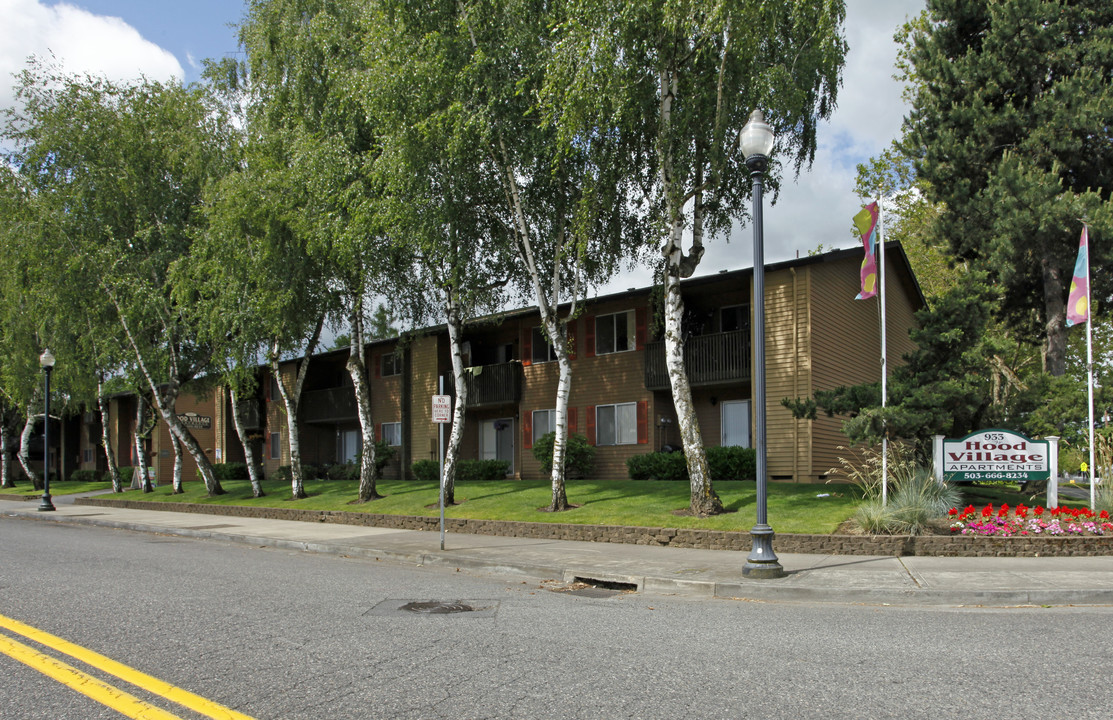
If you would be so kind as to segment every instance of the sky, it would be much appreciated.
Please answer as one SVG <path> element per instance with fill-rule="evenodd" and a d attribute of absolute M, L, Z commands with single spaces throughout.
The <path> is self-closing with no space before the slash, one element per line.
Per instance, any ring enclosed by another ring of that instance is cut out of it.
<path fill-rule="evenodd" d="M 794 180 L 789 167 L 776 204 L 764 207 L 765 262 L 771 263 L 802 256 L 822 245 L 824 249 L 855 247 L 850 220 L 860 206 L 853 189 L 857 165 L 880 153 L 898 136 L 905 111 L 901 85 L 892 78 L 897 49 L 892 36 L 900 25 L 923 10 L 925 0 L 848 0 L 845 34 L 849 47 L 835 114 L 820 127 L 815 162 Z M 71 72 L 90 72 L 121 80 L 145 76 L 163 81 L 172 77 L 198 80 L 204 58 L 218 59 L 238 52 L 235 24 L 241 21 L 244 5 L 236 0 L 192 0 L 188 2 L 157 2 L 150 0 L 74 0 L 68 3 L 45 0 L 0 0 L 0 104 L 7 107 L 13 102 L 13 73 L 20 71 L 29 55 L 54 56 Z M 706 275 L 722 270 L 747 268 L 753 265 L 753 228 L 736 226 L 728 238 L 707 239 L 707 251 L 695 275 Z M 601 294 L 652 283 L 650 270 L 635 270 L 598 289 Z"/>

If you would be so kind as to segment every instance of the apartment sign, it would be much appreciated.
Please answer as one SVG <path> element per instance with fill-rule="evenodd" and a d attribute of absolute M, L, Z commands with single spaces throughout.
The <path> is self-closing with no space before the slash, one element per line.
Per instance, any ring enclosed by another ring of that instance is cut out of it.
<path fill-rule="evenodd" d="M 186 428 L 193 429 L 211 429 L 212 425 L 212 418 L 209 416 L 204 416 L 191 412 L 176 415 L 178 419 Z"/>
<path fill-rule="evenodd" d="M 990 480 L 1027 481 L 1049 480 L 1051 474 L 1049 442 L 1033 440 L 1015 432 L 997 429 L 978 431 L 960 439 L 947 439 L 943 441 L 943 476 L 950 480 L 964 482 Z"/>
<path fill-rule="evenodd" d="M 451 423 L 451 396 L 447 395 L 434 395 L 432 398 L 432 418 L 434 423 Z"/>

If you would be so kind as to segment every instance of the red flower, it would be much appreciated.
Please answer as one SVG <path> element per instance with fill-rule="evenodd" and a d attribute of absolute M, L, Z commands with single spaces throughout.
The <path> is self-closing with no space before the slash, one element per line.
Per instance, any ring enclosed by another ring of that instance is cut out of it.
<path fill-rule="evenodd" d="M 1104 520 L 1105 519 L 1109 519 L 1110 516 L 1107 510 L 1102 510 L 1099 515 L 1099 518 Z"/>
<path fill-rule="evenodd" d="M 1037 506 L 1034 510 L 1035 514 L 1037 517 L 1042 516 L 1045 510 L 1046 509 L 1042 506 Z"/>
<path fill-rule="evenodd" d="M 958 512 L 957 508 L 952 508 L 948 511 L 948 515 L 952 517 L 957 516 Z"/>
<path fill-rule="evenodd" d="M 992 516 L 993 512 L 993 507 L 992 503 L 988 503 L 982 510 L 982 517 L 988 518 Z"/>

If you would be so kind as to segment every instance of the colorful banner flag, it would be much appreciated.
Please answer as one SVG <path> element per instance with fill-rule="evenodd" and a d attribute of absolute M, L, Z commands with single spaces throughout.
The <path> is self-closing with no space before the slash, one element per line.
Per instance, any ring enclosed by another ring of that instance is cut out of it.
<path fill-rule="evenodd" d="M 865 255 L 860 269 L 861 291 L 855 299 L 867 299 L 876 296 L 878 291 L 877 242 L 879 211 L 878 203 L 874 202 L 864 208 L 854 216 L 853 221 L 862 239 Z"/>
<path fill-rule="evenodd" d="M 1070 327 L 1076 324 L 1087 322 L 1089 318 L 1088 226 L 1084 225 L 1080 241 L 1078 255 L 1068 297 L 1066 326 Z"/>

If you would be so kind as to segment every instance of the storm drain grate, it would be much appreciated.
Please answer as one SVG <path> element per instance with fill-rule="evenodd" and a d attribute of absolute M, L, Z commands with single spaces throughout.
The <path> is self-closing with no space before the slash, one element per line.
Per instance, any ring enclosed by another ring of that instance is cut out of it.
<path fill-rule="evenodd" d="M 498 601 L 466 600 L 452 600 L 448 601 L 432 600 L 395 600 L 383 600 L 365 614 L 377 616 L 444 616 L 455 615 L 473 617 L 493 617 L 498 607 Z"/>

